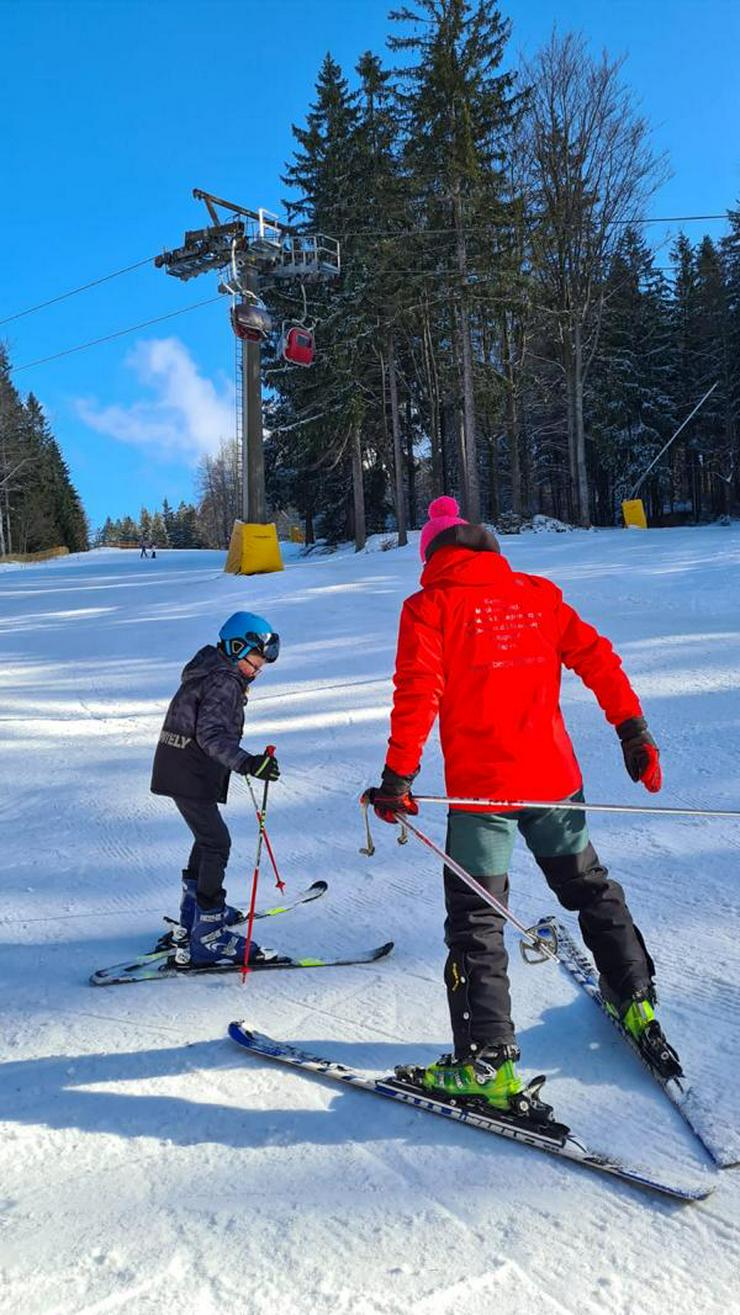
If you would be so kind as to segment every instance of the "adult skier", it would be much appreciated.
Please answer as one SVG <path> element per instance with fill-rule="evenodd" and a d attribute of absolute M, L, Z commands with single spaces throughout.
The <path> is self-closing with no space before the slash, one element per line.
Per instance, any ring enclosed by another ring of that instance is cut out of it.
<path fill-rule="evenodd" d="M 562 666 L 573 669 L 592 691 L 619 737 L 628 775 L 654 793 L 663 783 L 658 748 L 649 731 L 638 699 L 610 642 L 581 619 L 550 580 L 512 570 L 490 531 L 461 519 L 456 500 L 444 496 L 433 501 L 421 534 L 422 588 L 402 604 L 389 743 L 381 785 L 366 793 L 377 815 L 386 822 L 418 811 L 411 789 L 427 738 L 438 714 L 447 793 L 457 797 L 570 802 L 583 800 L 581 772 L 558 705 Z M 449 810 L 446 851 L 503 903 L 508 900 L 508 864 L 518 829 L 563 907 L 578 912 L 581 933 L 596 962 L 605 996 L 650 1060 L 680 1067 L 655 1018 L 654 964 L 627 907 L 622 887 L 607 874 L 590 841 L 584 812 L 559 808 L 497 811 L 465 806 Z M 455 1050 L 424 1070 L 423 1086 L 459 1098 L 481 1098 L 506 1111 L 523 1087 L 514 1065 L 520 1057 L 512 1017 L 502 918 L 446 868 L 445 981 Z"/>
<path fill-rule="evenodd" d="M 152 793 L 171 797 L 194 838 L 188 862 L 183 874 L 179 927 L 175 933 L 178 962 L 188 962 L 197 967 L 243 961 L 246 941 L 231 926 L 244 916 L 226 903 L 223 881 L 231 845 L 230 833 L 217 805 L 226 802 L 230 772 L 253 776 L 263 781 L 276 781 L 280 774 L 276 758 L 267 752 L 252 754 L 240 747 L 249 688 L 266 662 L 273 663 L 279 655 L 280 637 L 263 617 L 247 612 L 236 612 L 220 628 L 218 644 L 203 646 L 183 669 L 181 683 L 168 708 L 155 753 L 151 784 Z M 262 951 L 252 942 L 250 959 Z"/>

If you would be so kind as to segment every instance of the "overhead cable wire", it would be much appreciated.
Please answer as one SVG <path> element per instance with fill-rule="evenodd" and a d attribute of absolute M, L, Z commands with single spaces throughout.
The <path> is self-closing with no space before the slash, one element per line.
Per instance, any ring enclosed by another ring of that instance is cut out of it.
<path fill-rule="evenodd" d="M 152 256 L 137 262 L 13 314 L 0 319 L 0 326 L 12 322 L 62 301 L 152 263 L 156 257 Z M 347 230 L 341 235 L 343 239 L 354 237 L 377 238 L 404 238 L 410 236 L 442 236 L 459 231 L 453 227 L 439 228 L 416 227 L 382 230 Z M 633 225 L 663 223 L 692 222 L 727 219 L 727 212 L 719 214 L 671 216 L 651 218 L 617 219 L 610 222 L 616 225 Z M 502 220 L 498 224 L 486 225 L 463 226 L 462 232 L 470 233 L 487 233 L 490 227 L 508 226 L 509 220 Z"/>
<path fill-rule="evenodd" d="M 112 333 L 54 354 L 25 364 L 14 368 L 13 373 L 56 360 L 117 338 L 162 322 L 204 306 L 221 300 L 221 296 L 217 295 L 186 307 Z"/>
<path fill-rule="evenodd" d="M 111 280 L 151 263 L 154 258 L 150 257 L 101 277 L 81 286 L 30 307 L 0 320 L 0 326 L 26 316 Z"/>

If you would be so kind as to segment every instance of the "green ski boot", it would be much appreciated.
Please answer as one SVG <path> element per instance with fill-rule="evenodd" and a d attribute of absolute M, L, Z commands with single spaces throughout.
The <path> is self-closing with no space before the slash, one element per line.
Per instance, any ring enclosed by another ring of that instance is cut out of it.
<path fill-rule="evenodd" d="M 677 1052 L 668 1042 L 655 1016 L 652 997 L 632 998 L 618 1006 L 611 1001 L 605 999 L 607 1009 L 619 1021 L 635 1042 L 647 1064 L 664 1080 L 680 1078 L 683 1072 Z"/>
<path fill-rule="evenodd" d="M 444 1055 L 437 1061 L 429 1065 L 423 1072 L 421 1084 L 425 1089 L 458 1100 L 481 1099 L 497 1110 L 507 1112 L 517 1107 L 514 1099 L 522 1090 L 522 1083 L 515 1071 L 514 1064 L 520 1057 L 520 1051 L 513 1042 L 486 1047 L 478 1054 L 459 1059 L 451 1055 Z"/>

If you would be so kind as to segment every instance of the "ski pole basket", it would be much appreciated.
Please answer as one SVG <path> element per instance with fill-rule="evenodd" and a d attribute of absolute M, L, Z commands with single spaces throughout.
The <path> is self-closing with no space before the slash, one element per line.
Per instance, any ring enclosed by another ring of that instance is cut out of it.
<path fill-rule="evenodd" d="M 527 929 L 528 934 L 532 940 L 519 940 L 519 948 L 524 962 L 528 964 L 536 964 L 558 955 L 558 938 L 555 920 L 551 917 L 546 917 L 539 920 L 537 924 Z"/>

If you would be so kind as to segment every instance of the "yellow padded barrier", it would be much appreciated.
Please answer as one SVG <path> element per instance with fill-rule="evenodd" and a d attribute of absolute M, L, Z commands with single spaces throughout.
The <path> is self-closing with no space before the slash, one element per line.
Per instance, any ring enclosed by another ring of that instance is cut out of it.
<path fill-rule="evenodd" d="M 247 575 L 280 571 L 284 569 L 275 524 L 256 524 L 236 521 L 232 533 L 230 545 L 224 570 L 229 573 Z"/>
<path fill-rule="evenodd" d="M 625 526 L 643 529 L 647 529 L 647 522 L 646 515 L 643 503 L 641 499 L 634 499 L 622 502 L 622 508 Z"/>

